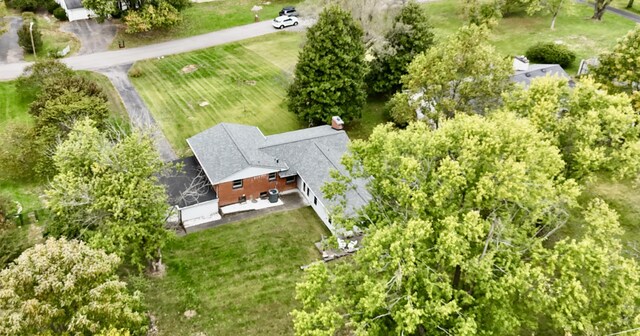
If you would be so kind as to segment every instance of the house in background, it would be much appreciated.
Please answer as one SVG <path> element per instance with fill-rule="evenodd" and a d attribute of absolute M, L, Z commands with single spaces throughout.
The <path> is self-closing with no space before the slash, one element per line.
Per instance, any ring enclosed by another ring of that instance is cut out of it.
<path fill-rule="evenodd" d="M 334 170 L 347 174 L 340 161 L 348 149 L 349 139 L 344 130 L 342 120 L 338 117 L 334 117 L 331 126 L 327 125 L 267 136 L 256 127 L 229 123 L 221 123 L 186 140 L 195 156 L 191 159 L 196 169 L 201 169 L 212 192 L 210 196 L 193 202 L 178 204 L 185 228 L 215 220 L 215 215 L 209 219 L 205 215 L 224 209 L 238 203 L 244 204 L 268 198 L 270 190 L 277 189 L 279 193 L 296 192 L 300 193 L 330 230 L 335 234 L 335 229 L 331 222 L 329 211 L 334 204 L 324 196 L 321 187 L 327 182 L 331 181 L 330 172 Z M 346 215 L 355 214 L 356 210 L 367 203 L 370 197 L 361 181 L 358 181 L 355 188 L 349 188 L 346 197 Z M 183 184 L 195 175 L 193 170 L 190 177 L 186 177 Z"/>
<path fill-rule="evenodd" d="M 70 22 L 73 21 L 90 19 L 91 18 L 96 17 L 95 13 L 92 11 L 83 7 L 81 0 L 55 0 L 65 11 Z"/>
<path fill-rule="evenodd" d="M 572 87 L 576 84 L 569 75 L 564 70 L 559 64 L 530 64 L 529 60 L 524 56 L 516 56 L 513 60 L 514 74 L 509 78 L 512 82 L 523 85 L 524 87 L 528 87 L 533 79 L 540 77 L 551 76 L 557 76 L 568 80 L 570 86 Z"/>

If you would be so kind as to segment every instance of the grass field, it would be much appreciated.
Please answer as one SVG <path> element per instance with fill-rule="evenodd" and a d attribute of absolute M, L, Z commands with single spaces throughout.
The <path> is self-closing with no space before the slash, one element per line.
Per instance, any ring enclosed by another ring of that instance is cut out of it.
<path fill-rule="evenodd" d="M 302 272 L 299 267 L 319 259 L 320 255 L 312 244 L 329 233 L 310 207 L 273 214 L 237 223 L 232 223 L 179 238 L 169 244 L 163 254 L 167 267 L 165 278 L 148 280 L 145 287 L 146 300 L 152 314 L 158 318 L 160 335 L 194 335 L 199 332 L 209 335 L 223 336 L 254 335 L 293 335 L 290 312 L 295 306 L 295 283 L 300 279 Z M 197 316 L 190 319 L 184 318 L 183 313 L 190 309 L 196 310 Z"/>
<path fill-rule="evenodd" d="M 551 20 L 549 16 L 515 16 L 503 18 L 492 34 L 491 39 L 497 50 L 506 56 L 524 54 L 528 47 L 538 42 L 548 42 L 561 41 L 577 54 L 577 59 L 567 72 L 574 75 L 581 59 L 595 56 L 609 49 L 615 44 L 616 40 L 624 35 L 635 26 L 634 22 L 618 17 L 611 13 L 605 14 L 604 20 L 600 22 L 589 19 L 593 13 L 592 7 L 586 5 L 576 4 L 571 14 L 561 13 L 557 20 L 555 30 L 549 29 Z M 438 39 L 443 40 L 463 24 L 459 9 L 460 3 L 455 1 L 439 1 L 425 5 Z"/>
<path fill-rule="evenodd" d="M 132 47 L 192 36 L 241 25 L 253 23 L 255 13 L 251 11 L 252 7 L 256 4 L 264 8 L 258 12 L 260 20 L 272 20 L 285 5 L 296 5 L 301 0 L 277 0 L 269 1 L 270 4 L 266 5 L 262 2 L 250 0 L 215 0 L 215 1 L 200 3 L 193 3 L 192 6 L 182 11 L 183 19 L 182 23 L 172 29 L 161 31 L 157 31 L 141 34 L 126 34 L 123 29 L 120 29 L 113 42 L 111 48 L 114 49 L 118 48 L 118 41 L 124 40 L 127 47 Z"/>
<path fill-rule="evenodd" d="M 233 122 L 258 126 L 266 134 L 273 134 L 297 129 L 301 127 L 295 115 L 287 111 L 284 100 L 288 83 L 303 36 L 298 33 L 282 32 L 258 38 L 156 60 L 149 60 L 136 63 L 135 68 L 143 74 L 139 78 L 131 78 L 136 88 L 148 106 L 172 145 L 181 155 L 188 149 L 185 139 L 221 122 Z M 197 65 L 197 71 L 183 74 L 182 69 L 189 65 Z M 199 106 L 204 102 L 208 102 L 208 106 Z"/>
<path fill-rule="evenodd" d="M 49 57 L 49 53 L 56 53 L 68 46 L 70 47 L 70 51 L 67 56 L 71 55 L 79 50 L 80 46 L 80 42 L 73 34 L 59 30 L 59 26 L 60 24 L 58 20 L 50 16 L 49 15 L 50 21 L 45 20 L 41 15 L 37 17 L 39 27 L 42 34 L 43 46 L 38 52 L 38 57 Z M 24 61 L 34 61 L 35 59 L 34 54 L 24 53 Z"/>

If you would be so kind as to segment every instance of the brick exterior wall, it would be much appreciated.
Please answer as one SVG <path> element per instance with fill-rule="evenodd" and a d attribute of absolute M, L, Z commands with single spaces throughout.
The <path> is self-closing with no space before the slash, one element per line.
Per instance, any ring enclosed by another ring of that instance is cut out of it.
<path fill-rule="evenodd" d="M 281 192 L 297 188 L 297 181 L 287 184 L 286 179 L 276 176 L 276 181 L 268 181 L 268 174 L 257 176 L 243 179 L 243 188 L 233 189 L 233 181 L 219 184 L 214 186 L 215 191 L 218 196 L 220 207 L 231 204 L 238 203 L 240 197 L 245 196 L 247 201 L 251 200 L 252 195 L 254 199 L 259 199 L 262 192 L 268 192 L 269 189 L 277 189 Z"/>

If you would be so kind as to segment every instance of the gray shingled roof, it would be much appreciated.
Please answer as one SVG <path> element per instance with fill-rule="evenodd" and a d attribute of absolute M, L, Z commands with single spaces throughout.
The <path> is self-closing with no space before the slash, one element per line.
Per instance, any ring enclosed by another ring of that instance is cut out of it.
<path fill-rule="evenodd" d="M 520 71 L 516 71 L 515 74 L 510 77 L 511 81 L 517 83 L 524 85 L 525 87 L 529 86 L 532 80 L 538 77 L 550 76 L 559 76 L 568 80 L 572 86 L 573 84 L 571 77 L 557 64 L 530 64 L 528 70 Z"/>
<path fill-rule="evenodd" d="M 288 168 L 285 163 L 259 150 L 260 145 L 267 139 L 257 127 L 235 124 L 221 123 L 190 138 L 187 141 L 210 181 L 214 184 L 246 168 L 253 167 L 271 168 L 275 170 L 284 170 Z"/>
<path fill-rule="evenodd" d="M 280 170 L 280 177 L 299 175 L 316 194 L 321 202 L 329 208 L 332 204 L 324 196 L 321 190 L 323 184 L 330 181 L 330 170 L 337 170 L 346 175 L 346 171 L 340 162 L 341 157 L 347 152 L 349 139 L 345 132 L 332 129 L 330 126 L 322 126 L 278 134 L 265 137 L 257 127 L 224 123 L 209 129 L 187 140 L 212 184 L 249 167 L 265 167 Z M 347 213 L 352 214 L 358 208 L 366 203 L 370 198 L 363 181 L 356 181 L 357 188 L 347 193 Z"/>
<path fill-rule="evenodd" d="M 83 8 L 83 6 L 81 2 L 81 0 L 64 0 L 66 6 L 68 10 L 74 9 Z"/>

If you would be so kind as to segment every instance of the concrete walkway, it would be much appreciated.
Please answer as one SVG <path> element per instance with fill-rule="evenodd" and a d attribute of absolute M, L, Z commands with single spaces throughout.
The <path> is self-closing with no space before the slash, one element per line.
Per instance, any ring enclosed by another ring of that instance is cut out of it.
<path fill-rule="evenodd" d="M 279 212 L 288 211 L 304 207 L 309 205 L 300 194 L 299 192 L 287 193 L 289 194 L 280 195 L 280 199 L 285 203 L 282 206 L 272 207 L 264 209 L 232 214 L 223 216 L 220 220 L 199 225 L 187 228 L 187 233 L 192 233 L 226 224 L 245 220 Z"/>
<path fill-rule="evenodd" d="M 149 131 L 152 135 L 157 149 L 163 161 L 167 162 L 176 160 L 177 156 L 170 144 L 160 129 L 148 108 L 129 79 L 127 72 L 132 64 L 127 64 L 104 69 L 100 69 L 97 71 L 108 77 L 119 94 L 128 113 L 132 125 L 137 128 L 145 131 Z"/>
<path fill-rule="evenodd" d="M 136 61 L 154 58 L 197 50 L 246 39 L 276 33 L 280 31 L 271 26 L 271 21 L 265 21 L 252 24 L 245 25 L 196 36 L 141 47 L 74 56 L 60 60 L 75 70 L 95 70 L 136 63 Z M 11 80 L 17 78 L 30 63 L 25 62 L 6 64 L 0 64 L 0 80 Z M 311 23 L 303 21 L 298 27 L 287 27 L 284 31 L 302 31 Z"/>

